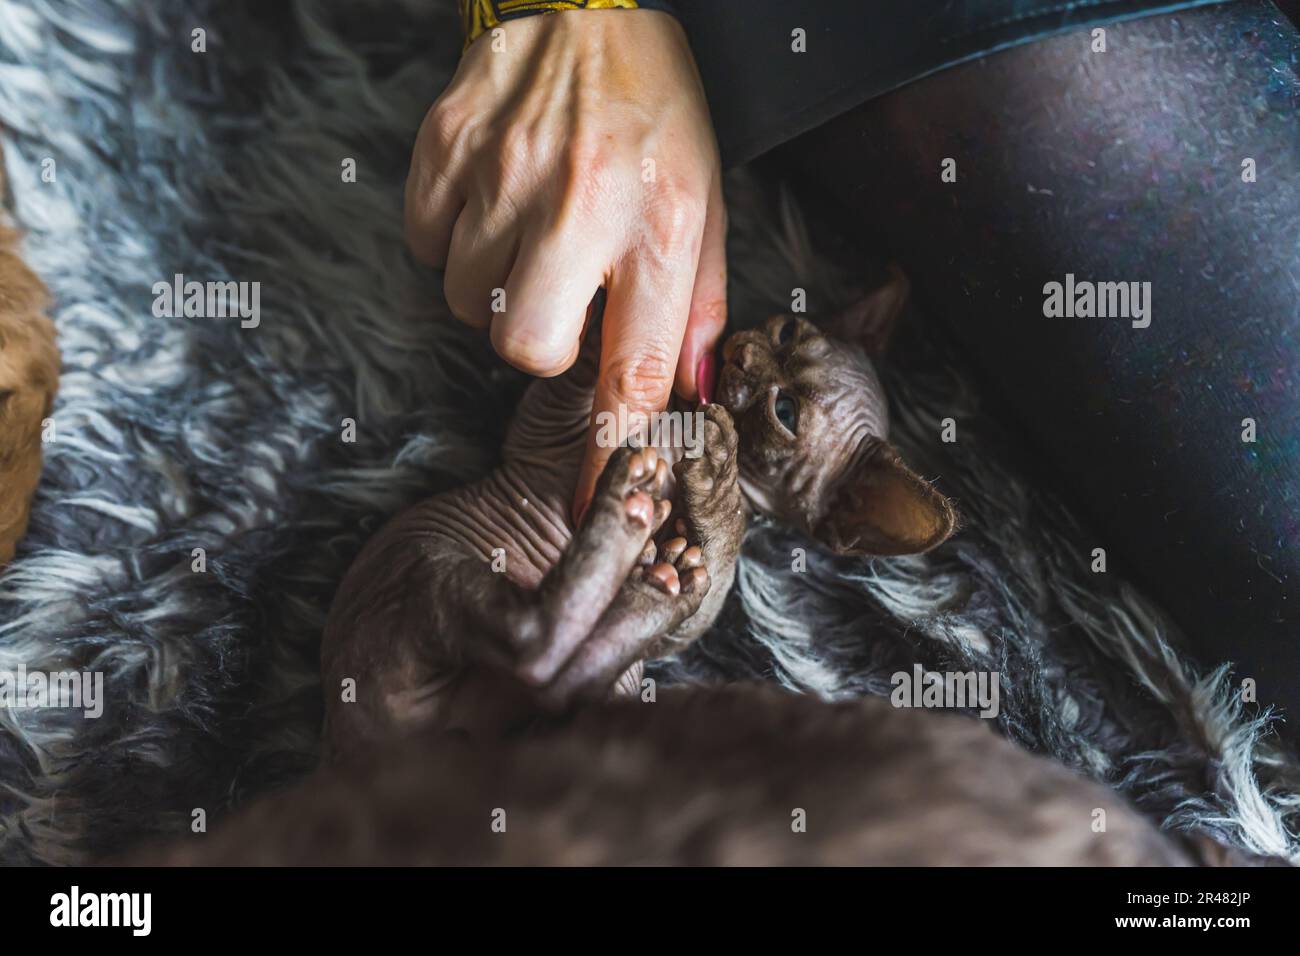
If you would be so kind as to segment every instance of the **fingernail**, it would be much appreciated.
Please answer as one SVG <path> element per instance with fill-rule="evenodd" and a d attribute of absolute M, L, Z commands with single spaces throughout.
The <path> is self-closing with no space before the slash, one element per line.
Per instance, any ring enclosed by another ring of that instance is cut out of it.
<path fill-rule="evenodd" d="M 697 362 L 696 377 L 697 390 L 701 404 L 712 404 L 715 384 L 715 358 L 713 353 L 710 349 Z"/>

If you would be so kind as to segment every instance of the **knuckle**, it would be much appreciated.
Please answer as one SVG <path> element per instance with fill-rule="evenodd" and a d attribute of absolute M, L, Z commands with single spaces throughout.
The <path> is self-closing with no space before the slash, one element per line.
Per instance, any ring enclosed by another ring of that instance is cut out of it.
<path fill-rule="evenodd" d="M 505 126 L 499 133 L 493 154 L 494 171 L 497 183 L 504 185 L 519 183 L 532 174 L 547 167 L 552 150 L 547 133 L 528 124 L 512 123 Z"/>
<path fill-rule="evenodd" d="M 528 161 L 535 153 L 535 136 L 526 124 L 512 123 L 503 127 L 500 131 L 495 150 L 499 160 L 505 168 L 512 168 L 515 164 Z"/>
<path fill-rule="evenodd" d="M 617 361 L 611 365 L 608 375 L 609 387 L 616 400 L 638 411 L 648 411 L 657 410 L 665 399 L 676 366 L 663 351 L 644 351 L 635 357 Z"/>
<path fill-rule="evenodd" d="M 426 144 L 440 156 L 445 157 L 451 154 L 464 139 L 466 133 L 474 121 L 474 114 L 459 102 L 458 98 L 451 96 L 444 96 L 436 101 L 430 109 L 424 122 L 424 127 L 427 132 Z"/>
<path fill-rule="evenodd" d="M 519 370 L 538 377 L 551 377 L 561 374 L 572 365 L 577 353 L 576 347 L 543 337 L 539 338 L 525 329 L 516 327 L 500 321 L 493 321 L 490 334 L 492 345 L 500 357 Z"/>
<path fill-rule="evenodd" d="M 587 179 L 607 180 L 613 173 L 613 156 L 609 147 L 600 137 L 587 132 L 577 132 L 566 141 L 562 154 L 562 171 L 567 179 L 572 182 L 577 182 Z"/>
<path fill-rule="evenodd" d="M 650 200 L 646 216 L 647 241 L 652 251 L 667 257 L 675 257 L 688 253 L 693 253 L 698 246 L 702 235 L 707 207 L 705 196 L 700 192 L 675 182 L 668 182 L 658 188 Z"/>
<path fill-rule="evenodd" d="M 589 136 L 575 135 L 566 143 L 557 160 L 556 185 L 559 191 L 558 220 L 562 222 L 583 223 L 606 202 L 619 193 L 614 160 L 608 148 Z"/>

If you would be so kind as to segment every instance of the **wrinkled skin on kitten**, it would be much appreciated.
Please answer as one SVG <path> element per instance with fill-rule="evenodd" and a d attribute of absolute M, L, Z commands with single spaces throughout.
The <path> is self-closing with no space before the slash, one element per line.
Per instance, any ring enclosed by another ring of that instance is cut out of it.
<path fill-rule="evenodd" d="M 612 457 L 579 529 L 568 514 L 592 409 L 599 336 L 592 334 L 569 373 L 531 384 L 507 435 L 501 467 L 478 483 L 422 501 L 396 518 L 368 543 L 345 578 L 331 611 L 322 648 L 327 751 L 338 755 L 376 738 L 429 726 L 496 735 L 546 710 L 639 689 L 642 662 L 684 647 L 712 625 L 731 586 L 749 511 L 757 510 L 808 532 L 841 554 L 901 554 L 925 551 L 947 538 L 956 523 L 951 504 L 906 467 L 888 444 L 886 400 L 867 353 L 879 351 L 906 299 L 906 281 L 896 271 L 883 287 L 823 328 L 783 315 L 726 340 L 716 402 L 704 408 L 703 454 L 691 459 L 669 450 L 622 448 Z M 349 679 L 355 682 L 355 699 L 344 692 Z"/>
<path fill-rule="evenodd" d="M 887 283 L 856 306 L 836 317 L 825 331 L 803 317 L 775 316 L 759 327 L 732 335 L 723 345 L 717 398 L 731 413 L 743 437 L 740 444 L 741 480 L 745 495 L 755 508 L 809 533 L 841 554 L 890 555 L 924 552 L 945 540 L 955 529 L 956 515 L 950 503 L 906 466 L 888 443 L 888 406 L 874 369 L 863 353 L 879 355 L 908 294 L 906 280 L 896 269 Z"/>

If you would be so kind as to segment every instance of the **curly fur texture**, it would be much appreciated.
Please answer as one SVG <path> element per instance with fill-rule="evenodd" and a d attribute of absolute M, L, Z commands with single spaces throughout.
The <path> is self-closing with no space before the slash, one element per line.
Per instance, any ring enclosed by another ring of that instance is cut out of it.
<path fill-rule="evenodd" d="M 143 836 L 187 830 L 194 807 L 220 812 L 300 776 L 316 759 L 320 720 L 319 639 L 330 598 L 359 545 L 404 504 L 481 475 L 490 465 L 521 382 L 444 314 L 436 278 L 415 268 L 401 249 L 401 190 L 415 128 L 455 65 L 460 43 L 452 4 L 409 1 L 227 5 L 205 0 L 146 5 L 124 0 L 0 0 L 0 123 L 26 259 L 53 290 L 65 370 L 29 534 L 0 583 L 0 668 L 85 667 L 106 673 L 105 715 L 97 721 L 55 710 L 0 711 L 0 862 L 70 862 L 135 845 Z M 660 679 L 693 683 L 758 677 L 834 699 L 889 691 L 888 675 L 921 660 L 930 669 L 1000 669 L 1004 686 L 999 730 L 1015 741 L 1120 789 L 1157 824 L 1296 860 L 1300 797 L 1294 765 L 1275 746 L 1264 719 L 1242 713 L 1224 673 L 1195 671 L 1161 613 L 1117 578 L 1088 571 L 1091 544 L 966 385 L 958 360 L 932 345 L 918 316 L 885 372 L 902 453 L 956 501 L 967 522 L 962 534 L 922 559 L 836 560 L 775 527 L 751 528 L 729 612 L 686 657 L 657 667 Z M 848 300 L 843 274 L 812 252 L 795 214 L 742 175 L 730 180 L 732 316 L 744 325 L 788 306 L 791 287 L 807 288 L 813 310 Z M 179 272 L 198 280 L 261 281 L 262 324 L 249 330 L 235 320 L 154 318 L 151 287 Z M 936 441 L 944 417 L 962 422 L 958 444 Z M 790 573 L 793 547 L 809 548 L 806 573 Z M 207 53 L 191 52 L 193 29 L 206 29 Z M 341 162 L 356 159 L 357 182 L 342 182 Z M 44 158 L 58 164 L 54 183 L 39 178 Z M 356 442 L 343 441 L 345 418 L 356 422 Z"/>

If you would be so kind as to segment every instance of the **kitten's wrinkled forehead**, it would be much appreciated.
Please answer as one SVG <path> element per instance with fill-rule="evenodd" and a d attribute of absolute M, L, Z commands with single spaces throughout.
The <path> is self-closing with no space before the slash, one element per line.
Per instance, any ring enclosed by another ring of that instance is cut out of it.
<path fill-rule="evenodd" d="M 860 439 L 868 435 L 882 440 L 888 436 L 888 416 L 886 396 L 870 360 L 861 346 L 835 338 L 801 316 L 775 315 L 757 327 L 732 334 L 724 343 L 717 397 L 734 414 L 740 413 L 756 430 L 765 422 L 796 436 L 819 438 L 824 428 L 839 429 L 845 439 Z M 752 410 L 771 412 L 766 415 L 747 415 Z"/>

